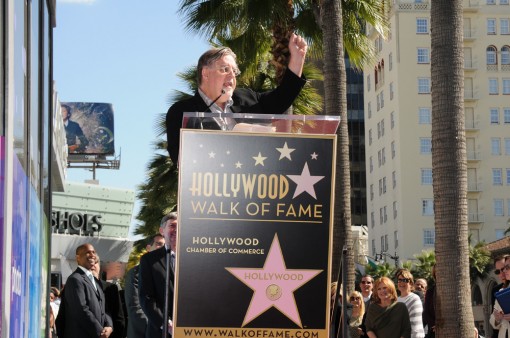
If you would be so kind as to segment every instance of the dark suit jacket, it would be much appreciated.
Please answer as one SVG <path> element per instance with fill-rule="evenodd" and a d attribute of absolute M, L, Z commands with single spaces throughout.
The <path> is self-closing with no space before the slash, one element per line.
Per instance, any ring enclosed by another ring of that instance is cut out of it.
<path fill-rule="evenodd" d="M 144 312 L 148 319 L 148 325 L 146 331 L 145 338 L 162 337 L 162 332 L 161 327 L 167 328 L 168 319 L 163 319 L 164 311 L 165 289 L 166 257 L 166 248 L 164 246 L 142 256 L 140 261 L 139 280 L 139 294 L 140 304 Z M 170 268 L 170 284 L 168 292 L 169 306 L 169 318 L 172 318 L 173 309 L 174 275 Z"/>
<path fill-rule="evenodd" d="M 73 121 L 69 120 L 67 126 L 65 126 L 66 136 L 68 146 L 75 145 L 76 143 L 76 138 L 78 138 L 81 142 L 80 146 L 80 150 L 82 150 L 88 145 L 88 141 L 84 134 L 82 129 L 79 124 Z"/>
<path fill-rule="evenodd" d="M 113 325 L 113 331 L 109 338 L 125 338 L 125 320 L 119 290 L 116 284 L 115 284 L 101 280 L 97 281 L 100 283 L 105 297 L 105 310 L 107 314 L 111 317 Z"/>
<path fill-rule="evenodd" d="M 101 332 L 104 327 L 112 327 L 112 319 L 106 314 L 105 307 L 105 298 L 101 286 L 96 283 L 97 291 L 94 287 L 91 281 L 81 269 L 77 268 L 68 278 L 66 282 L 59 311 L 58 318 L 64 319 L 64 329 L 57 328 L 59 337 L 76 338 L 90 338 L 99 337 Z"/>
<path fill-rule="evenodd" d="M 124 288 L 125 292 L 125 299 L 128 315 L 128 321 L 127 338 L 140 338 L 145 336 L 147 324 L 147 318 L 142 309 L 140 304 L 139 297 L 139 264 L 128 271 L 125 278 L 125 284 Z"/>
<path fill-rule="evenodd" d="M 299 94 L 306 81 L 304 77 L 299 77 L 291 71 L 287 69 L 280 85 L 274 90 L 262 93 L 258 93 L 250 89 L 236 89 L 233 94 L 232 98 L 234 103 L 231 109 L 233 113 L 268 114 L 283 114 L 292 104 L 295 99 Z M 167 148 L 171 159 L 174 164 L 178 163 L 180 135 L 180 129 L 182 125 L 183 115 L 184 112 L 204 112 L 209 109 L 197 91 L 194 96 L 188 99 L 177 102 L 170 107 L 166 116 L 167 142 Z"/>

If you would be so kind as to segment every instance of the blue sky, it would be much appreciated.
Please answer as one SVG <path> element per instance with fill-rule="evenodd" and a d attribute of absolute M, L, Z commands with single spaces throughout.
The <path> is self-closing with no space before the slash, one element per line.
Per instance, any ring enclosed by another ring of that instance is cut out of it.
<path fill-rule="evenodd" d="M 54 31 L 54 78 L 60 101 L 104 102 L 113 104 L 115 116 L 115 143 L 116 153 L 122 153 L 120 170 L 97 170 L 96 177 L 101 185 L 134 190 L 145 178 L 145 168 L 153 154 L 152 145 L 155 140 L 154 124 L 158 115 L 166 112 L 168 108 L 167 97 L 174 89 L 185 90 L 184 84 L 175 75 L 196 64 L 199 57 L 208 47 L 206 40 L 184 30 L 183 20 L 177 16 L 178 0 L 57 0 L 57 25 Z M 92 173 L 84 169 L 69 169 L 67 180 L 77 182 L 92 178 Z M 136 202 L 134 216 L 140 206 Z M 135 223 L 133 216 L 131 231 Z"/>

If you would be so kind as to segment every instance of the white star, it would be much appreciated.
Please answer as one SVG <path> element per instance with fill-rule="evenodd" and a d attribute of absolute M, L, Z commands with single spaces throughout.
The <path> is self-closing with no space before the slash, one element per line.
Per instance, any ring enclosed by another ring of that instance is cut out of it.
<path fill-rule="evenodd" d="M 296 149 L 294 148 L 288 148 L 287 143 L 286 141 L 283 148 L 276 148 L 280 153 L 279 161 L 280 160 L 284 158 L 288 158 L 290 160 L 292 160 L 290 154 Z"/>
<path fill-rule="evenodd" d="M 315 152 L 311 154 L 311 159 L 313 160 L 317 160 L 318 156 L 319 155 Z"/>
<path fill-rule="evenodd" d="M 267 157 L 263 157 L 260 152 L 259 152 L 258 156 L 254 157 L 251 158 L 255 159 L 255 166 L 259 164 L 263 166 L 264 166 L 264 160 L 268 158 Z"/>
<path fill-rule="evenodd" d="M 242 163 L 240 163 L 239 160 L 236 164 L 235 162 L 235 167 L 237 168 L 241 168 L 242 167 Z"/>
<path fill-rule="evenodd" d="M 216 153 L 215 155 L 215 153 L 211 151 L 208 155 L 209 155 L 209 158 L 215 158 Z"/>
<path fill-rule="evenodd" d="M 287 175 L 291 180 L 298 184 L 297 185 L 293 198 L 297 197 L 299 195 L 304 192 L 306 192 L 314 198 L 316 199 L 315 191 L 313 185 L 325 177 L 323 176 L 311 176 L 307 163 L 305 163 L 303 170 L 301 175 Z"/>

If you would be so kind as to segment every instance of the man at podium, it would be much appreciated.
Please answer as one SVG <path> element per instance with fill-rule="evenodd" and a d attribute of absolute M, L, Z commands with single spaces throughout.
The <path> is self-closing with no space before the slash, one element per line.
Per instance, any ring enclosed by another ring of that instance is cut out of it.
<path fill-rule="evenodd" d="M 188 99 L 177 102 L 170 107 L 166 116 L 167 141 L 167 148 L 171 159 L 174 164 L 178 163 L 180 133 L 184 112 L 244 113 L 257 114 L 283 114 L 292 104 L 306 82 L 302 72 L 307 50 L 307 43 L 300 35 L 292 34 L 289 43 L 290 60 L 281 83 L 278 87 L 271 91 L 260 93 L 244 88 L 236 88 L 236 77 L 240 74 L 236 60 L 236 56 L 230 48 L 213 48 L 204 53 L 199 59 L 197 67 L 198 89 L 194 96 Z M 221 118 L 214 122 L 218 128 L 208 128 L 230 130 L 236 122 L 231 119 Z"/>

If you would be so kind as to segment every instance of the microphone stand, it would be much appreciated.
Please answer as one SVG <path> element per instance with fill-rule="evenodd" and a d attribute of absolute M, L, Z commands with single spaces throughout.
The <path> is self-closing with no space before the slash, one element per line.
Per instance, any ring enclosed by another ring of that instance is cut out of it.
<path fill-rule="evenodd" d="M 171 258 L 171 249 L 167 249 L 166 252 L 166 260 L 165 283 L 165 297 L 164 308 L 162 338 L 167 338 L 168 336 L 168 322 L 169 306 L 169 302 L 168 295 L 170 283 Z"/>

